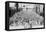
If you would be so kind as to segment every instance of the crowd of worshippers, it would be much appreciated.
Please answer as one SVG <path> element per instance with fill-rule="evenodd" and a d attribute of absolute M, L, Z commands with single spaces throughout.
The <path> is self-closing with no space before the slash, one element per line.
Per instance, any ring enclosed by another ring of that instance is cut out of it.
<path fill-rule="evenodd" d="M 38 19 L 34 17 L 35 18 L 29 17 L 28 18 L 26 14 L 26 17 L 23 15 L 19 13 L 14 14 L 10 19 L 9 24 L 9 25 L 14 26 L 12 24 L 16 23 L 15 24 L 16 26 L 21 25 L 25 26 L 27 23 L 27 27 L 29 24 L 30 29 L 34 23 L 35 25 L 38 24 L 42 25 L 43 23 L 42 19 L 38 20 Z M 39 18 L 39 17 L 38 16 L 38 18 Z M 39 22 L 40 22 L 40 23 L 39 24 Z"/>

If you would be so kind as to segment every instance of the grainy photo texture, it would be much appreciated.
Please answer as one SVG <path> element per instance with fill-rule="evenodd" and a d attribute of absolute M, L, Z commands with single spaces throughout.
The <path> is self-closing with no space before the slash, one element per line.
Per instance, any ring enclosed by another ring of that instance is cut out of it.
<path fill-rule="evenodd" d="M 6 23 L 8 27 L 7 28 L 11 30 L 12 28 L 12 30 L 15 29 L 29 29 L 40 28 L 44 28 L 45 22 L 44 24 L 45 20 L 44 22 L 45 18 L 45 16 L 44 12 L 45 14 L 44 9 L 44 2 L 43 4 L 41 3 L 42 4 L 38 3 L 40 4 L 34 3 L 30 3 L 26 2 L 28 3 L 24 2 L 26 3 L 21 2 L 23 3 L 19 2 L 8 2 L 7 6 L 9 6 L 5 8 L 7 8 L 7 18 L 8 20 L 6 22 L 8 21 L 8 23 Z"/>

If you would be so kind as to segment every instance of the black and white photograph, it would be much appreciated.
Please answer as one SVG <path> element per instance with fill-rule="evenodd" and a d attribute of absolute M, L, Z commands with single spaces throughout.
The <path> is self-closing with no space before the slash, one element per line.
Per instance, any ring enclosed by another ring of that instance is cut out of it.
<path fill-rule="evenodd" d="M 14 2 L 10 1 L 12 2 L 8 2 L 8 5 L 6 2 L 6 13 L 7 11 L 6 16 L 6 22 L 5 20 L 6 24 L 6 28 L 10 30 L 12 30 L 16 29 L 14 30 L 19 29 L 34 29 L 45 28 L 45 9 L 44 11 L 45 7 L 44 8 L 45 4 L 43 3 L 35 3 L 31 2 L 33 3 L 29 2 L 31 3 L 25 2 Z"/>

